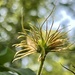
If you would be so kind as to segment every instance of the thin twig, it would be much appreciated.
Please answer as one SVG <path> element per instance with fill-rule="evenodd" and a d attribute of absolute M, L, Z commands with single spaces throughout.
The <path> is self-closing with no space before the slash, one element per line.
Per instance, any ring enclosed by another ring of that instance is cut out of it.
<path fill-rule="evenodd" d="M 75 75 L 75 72 L 66 67 L 61 64 L 62 68 L 63 67 L 74 74 Z"/>

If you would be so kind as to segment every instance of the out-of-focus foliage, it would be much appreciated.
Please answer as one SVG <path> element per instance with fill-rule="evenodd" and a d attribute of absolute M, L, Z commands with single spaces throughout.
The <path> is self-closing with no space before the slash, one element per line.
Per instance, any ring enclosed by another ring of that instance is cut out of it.
<path fill-rule="evenodd" d="M 31 75 L 29 74 L 33 75 L 36 75 L 32 70 L 27 68 L 25 69 L 22 68 L 18 69 L 12 68 L 1 66 L 0 67 L 0 72 L 1 70 L 0 75 L 12 75 L 16 74 L 21 75 Z M 10 71 L 10 72 L 9 73 L 9 71 Z"/>
<path fill-rule="evenodd" d="M 17 67 L 21 68 L 25 68 L 27 67 L 35 71 L 36 73 L 39 67 L 40 62 L 37 61 L 38 54 L 31 55 L 19 61 L 13 62 L 15 63 L 11 63 L 12 59 L 13 61 L 14 54 L 16 50 L 19 50 L 19 48 L 15 48 L 11 46 L 15 43 L 21 42 L 19 41 L 21 40 L 17 40 L 18 32 L 22 31 L 21 24 L 21 15 L 22 17 L 21 12 L 23 7 L 24 23 L 25 28 L 29 28 L 29 23 L 31 23 L 38 26 L 38 21 L 36 21 L 40 18 L 43 18 L 49 14 L 52 9 L 54 3 L 56 5 L 56 9 L 54 13 L 55 13 L 55 20 L 58 21 L 61 17 L 59 16 L 61 16 L 59 11 L 57 10 L 63 9 L 63 7 L 68 11 L 69 17 L 70 15 L 73 19 L 75 14 L 75 8 L 74 10 L 75 5 L 75 1 L 73 0 L 64 0 L 66 1 L 62 0 L 60 1 L 50 0 L 0 0 L 0 65 L 8 66 L 9 67 L 13 67 L 17 68 Z M 57 75 L 55 74 L 60 75 L 60 74 L 63 75 L 71 75 L 71 73 L 63 68 L 60 64 L 61 62 L 64 65 L 68 65 L 66 66 L 71 67 L 70 64 L 74 64 L 75 62 L 75 48 L 71 48 L 72 52 L 69 52 L 65 51 L 67 52 L 55 53 L 49 53 L 46 59 L 43 70 L 43 75 Z M 14 74 L 9 74 L 9 72 L 5 73 L 7 72 L 0 72 L 0 75 L 5 74 L 9 75 L 13 75 Z M 68 21 L 63 21 L 63 23 L 60 23 L 66 26 L 66 22 Z M 75 38 L 72 38 L 73 42 L 75 39 Z M 73 35 L 74 37 L 75 35 L 75 34 Z M 41 20 L 42 22 L 42 19 Z"/>
<path fill-rule="evenodd" d="M 1 62 L 0 60 L 0 65 L 6 63 L 7 62 L 11 62 L 15 52 L 12 50 L 8 48 L 5 49 L 0 51 L 0 58 Z"/>

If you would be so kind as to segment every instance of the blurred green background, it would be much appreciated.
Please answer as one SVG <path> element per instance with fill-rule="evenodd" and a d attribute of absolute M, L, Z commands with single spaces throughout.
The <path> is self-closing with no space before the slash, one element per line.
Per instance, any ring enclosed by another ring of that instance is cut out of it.
<path fill-rule="evenodd" d="M 56 7 L 53 14 L 55 22 L 54 25 L 54 29 L 56 29 L 56 26 L 57 28 L 60 23 L 62 28 L 63 26 L 64 28 L 64 26 L 68 28 L 64 29 L 64 31 L 66 31 L 70 29 L 72 29 L 72 30 L 67 37 L 71 38 L 70 39 L 70 42 L 74 42 L 75 40 L 75 24 L 74 26 L 75 22 L 75 0 L 56 0 L 58 1 L 52 0 L 0 0 L 0 63 L 1 67 L 3 65 L 7 67 L 18 68 L 29 68 L 36 72 L 37 72 L 37 71 L 39 67 L 40 62 L 37 61 L 38 57 L 39 54 L 36 54 L 30 55 L 24 58 L 13 63 L 12 64 L 13 57 L 14 59 L 14 55 L 16 51 L 17 50 L 21 49 L 19 48 L 12 47 L 13 44 L 21 42 L 19 41 L 21 40 L 17 40 L 18 35 L 19 34 L 17 33 L 22 31 L 21 24 L 21 16 L 22 18 L 21 12 L 23 7 L 24 23 L 24 27 L 28 29 L 29 29 L 29 23 L 31 23 L 35 25 L 41 24 L 40 23 L 40 22 L 42 23 L 49 14 L 51 11 L 54 5 L 56 5 Z M 45 61 L 42 75 L 57 75 L 55 74 L 60 75 L 60 74 L 63 75 L 72 75 L 72 73 L 65 69 L 60 65 L 60 63 L 64 65 L 65 65 L 71 69 L 73 69 L 72 66 L 73 65 L 75 65 L 75 47 L 74 47 L 70 49 L 73 51 L 71 52 L 67 52 L 69 51 L 58 53 L 49 53 L 47 56 L 46 61 Z M 72 26 L 68 27 L 66 26 L 70 25 Z M 13 74 L 11 75 L 15 75 L 17 74 Z M 1 71 L 0 73 L 2 73 Z M 9 75 L 8 73 L 7 75 Z"/>

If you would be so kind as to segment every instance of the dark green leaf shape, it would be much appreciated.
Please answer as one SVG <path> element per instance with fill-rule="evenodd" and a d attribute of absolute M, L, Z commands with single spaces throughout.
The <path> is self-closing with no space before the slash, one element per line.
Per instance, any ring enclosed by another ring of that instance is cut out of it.
<path fill-rule="evenodd" d="M 1 65 L 0 66 L 0 72 L 6 71 L 10 71 L 11 69 L 9 67 L 5 67 Z"/>
<path fill-rule="evenodd" d="M 7 62 L 9 62 L 13 59 L 15 52 L 9 48 L 8 47 L 6 48 L 5 49 L 0 51 L 0 65 L 2 65 Z"/>
<path fill-rule="evenodd" d="M 36 75 L 31 69 L 27 68 L 28 69 L 18 69 L 17 72 L 21 75 Z"/>
<path fill-rule="evenodd" d="M 7 72 L 0 72 L 0 75 L 15 75 Z"/>
<path fill-rule="evenodd" d="M 28 68 L 24 69 L 24 68 L 17 69 L 9 67 L 0 66 L 0 71 L 4 73 L 5 72 L 11 71 L 17 73 L 19 75 L 36 75 L 32 70 Z"/>
<path fill-rule="evenodd" d="M 3 50 L 0 50 L 0 57 L 6 54 L 7 53 L 7 49 Z"/>

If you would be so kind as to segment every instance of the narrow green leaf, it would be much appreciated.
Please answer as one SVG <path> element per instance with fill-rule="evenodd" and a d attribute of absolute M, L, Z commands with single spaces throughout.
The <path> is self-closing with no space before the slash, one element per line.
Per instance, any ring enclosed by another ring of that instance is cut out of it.
<path fill-rule="evenodd" d="M 17 69 L 9 67 L 0 66 L 0 70 L 2 73 L 10 71 L 13 72 L 17 73 L 19 75 L 36 75 L 32 70 L 28 68 L 24 69 L 24 68 Z M 1 74 L 0 73 L 0 75 L 1 75 Z"/>
<path fill-rule="evenodd" d="M 0 75 L 15 75 L 7 72 L 0 72 Z"/>
<path fill-rule="evenodd" d="M 21 75 L 36 75 L 31 69 L 27 68 L 28 69 L 18 69 L 17 72 Z"/>

